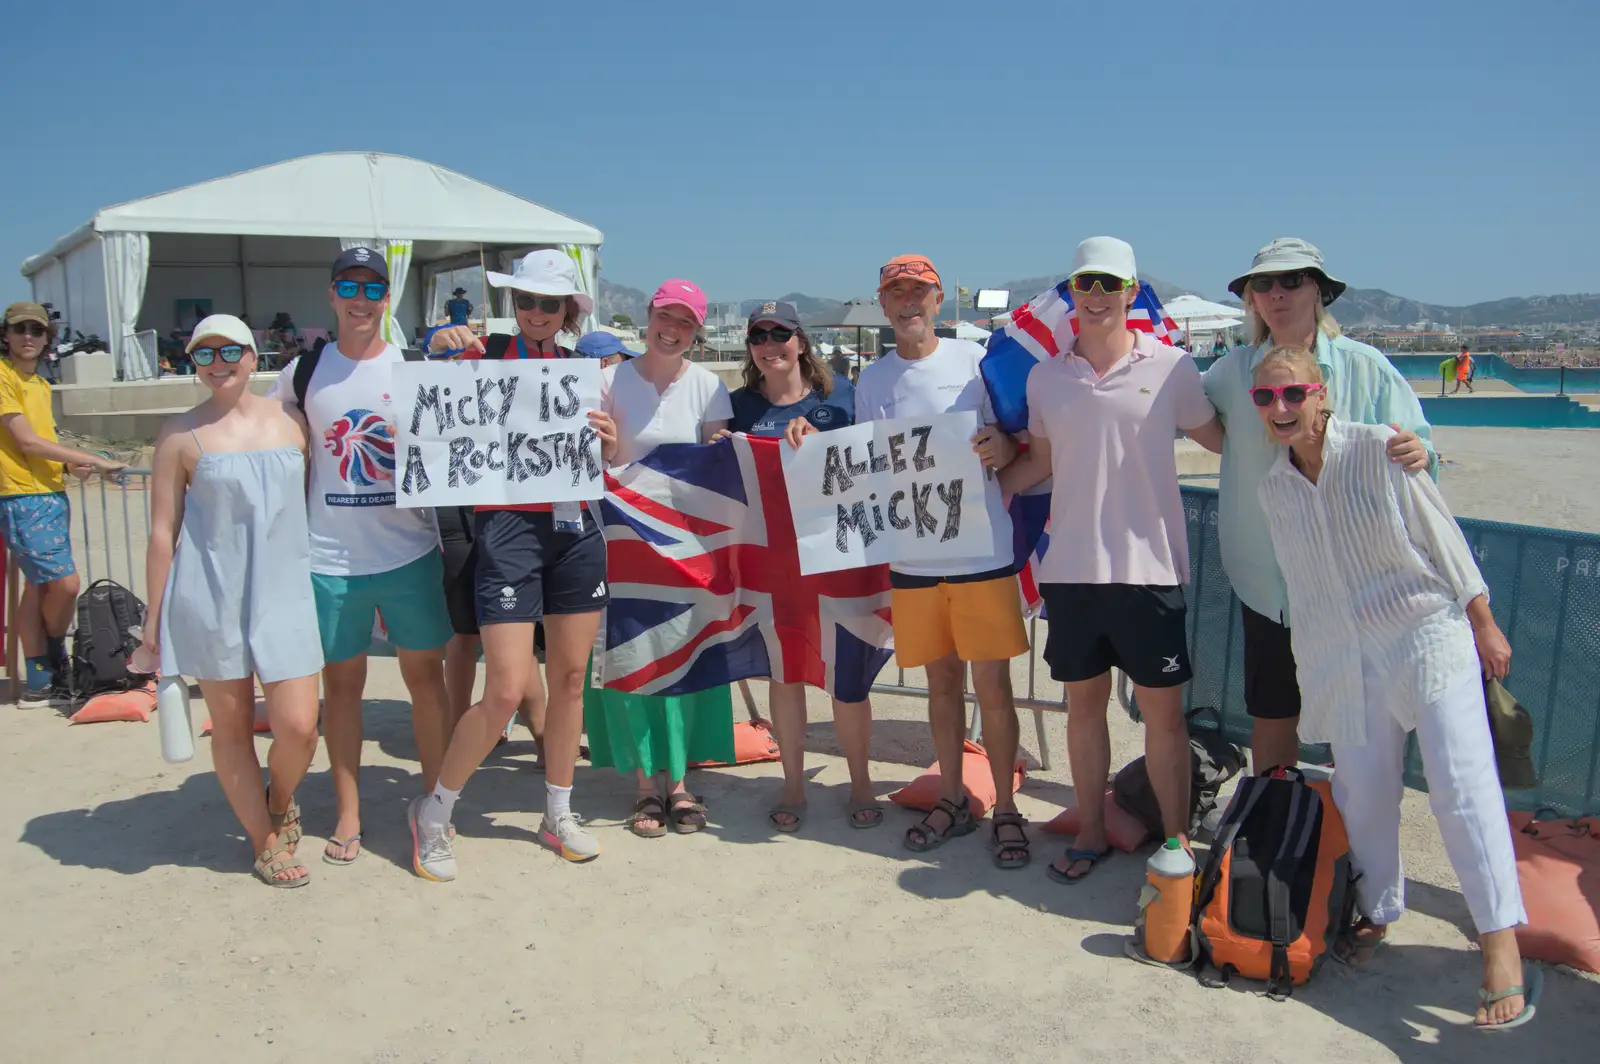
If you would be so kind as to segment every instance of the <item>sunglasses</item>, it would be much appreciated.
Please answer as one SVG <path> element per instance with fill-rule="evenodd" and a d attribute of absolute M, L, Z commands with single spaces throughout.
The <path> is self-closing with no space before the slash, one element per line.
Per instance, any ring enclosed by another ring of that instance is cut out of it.
<path fill-rule="evenodd" d="M 334 284 L 336 295 L 343 299 L 354 299 L 359 293 L 363 294 L 368 301 L 381 301 L 387 295 L 389 288 L 388 284 L 384 282 L 360 282 L 352 280 L 336 280 Z"/>
<path fill-rule="evenodd" d="M 1116 294 L 1134 286 L 1138 282 L 1103 273 L 1087 272 L 1078 274 L 1071 279 L 1071 289 L 1080 294 L 1090 294 L 1097 286 L 1102 294 Z"/>
<path fill-rule="evenodd" d="M 747 334 L 748 343 L 752 346 L 759 346 L 766 343 L 770 339 L 772 343 L 780 344 L 787 343 L 795 334 L 795 330 L 781 326 L 773 326 L 766 328 L 759 327 L 750 329 Z"/>
<path fill-rule="evenodd" d="M 536 309 L 545 314 L 553 314 L 563 311 L 566 305 L 565 297 L 536 296 L 523 294 L 519 294 L 514 297 L 514 303 L 517 310 L 525 312 L 530 312 Z"/>
<path fill-rule="evenodd" d="M 196 347 L 190 354 L 194 364 L 200 367 L 210 366 L 219 354 L 224 364 L 237 364 L 242 358 L 245 348 L 239 345 L 224 345 L 217 347 Z"/>
<path fill-rule="evenodd" d="M 9 331 L 13 334 L 21 336 L 26 335 L 34 337 L 43 337 L 47 335 L 48 331 L 46 327 L 35 322 L 16 322 L 9 325 Z"/>
<path fill-rule="evenodd" d="M 897 279 L 906 278 L 923 281 L 936 285 L 942 285 L 939 276 L 929 264 L 912 262 L 886 265 L 880 269 L 880 288 Z"/>
<path fill-rule="evenodd" d="M 1326 386 L 1322 384 L 1289 384 L 1277 387 L 1259 386 L 1252 388 L 1250 393 L 1252 400 L 1257 407 L 1266 408 L 1272 405 L 1275 398 L 1281 397 L 1288 407 L 1298 407 L 1305 403 L 1311 394 L 1323 392 Z"/>
<path fill-rule="evenodd" d="M 1249 279 L 1250 288 L 1257 293 L 1264 294 L 1270 292 L 1277 283 L 1286 291 L 1294 291 L 1301 287 L 1311 275 L 1308 271 L 1301 270 L 1283 273 L 1258 275 Z"/>

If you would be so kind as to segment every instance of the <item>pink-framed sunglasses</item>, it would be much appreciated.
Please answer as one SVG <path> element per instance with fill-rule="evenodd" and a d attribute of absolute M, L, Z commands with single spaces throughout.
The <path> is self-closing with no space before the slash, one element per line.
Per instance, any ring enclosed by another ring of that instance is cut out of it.
<path fill-rule="evenodd" d="M 1325 384 L 1305 384 L 1295 383 L 1275 387 L 1265 386 L 1252 387 L 1250 393 L 1252 400 L 1257 407 L 1264 408 L 1271 406 L 1275 398 L 1281 397 L 1288 407 L 1298 407 L 1305 403 L 1311 394 L 1325 392 Z"/>

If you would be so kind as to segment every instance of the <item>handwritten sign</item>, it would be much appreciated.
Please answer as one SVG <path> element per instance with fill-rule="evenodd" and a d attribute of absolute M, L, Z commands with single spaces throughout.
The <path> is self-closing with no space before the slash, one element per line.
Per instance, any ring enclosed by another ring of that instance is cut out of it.
<path fill-rule="evenodd" d="M 394 397 L 397 469 L 396 506 L 404 508 L 449 505 L 501 505 L 599 499 L 603 494 L 603 467 L 598 436 L 588 424 L 587 413 L 600 408 L 600 367 L 595 359 L 552 359 L 406 363 L 395 367 L 391 390 Z"/>
<path fill-rule="evenodd" d="M 977 411 L 927 417 L 880 420 L 806 437 L 800 449 L 783 447 L 783 467 L 798 543 L 801 574 L 809 575 L 889 562 L 969 558 L 992 551 L 992 534 L 984 500 L 984 470 L 969 441 L 980 426 Z"/>

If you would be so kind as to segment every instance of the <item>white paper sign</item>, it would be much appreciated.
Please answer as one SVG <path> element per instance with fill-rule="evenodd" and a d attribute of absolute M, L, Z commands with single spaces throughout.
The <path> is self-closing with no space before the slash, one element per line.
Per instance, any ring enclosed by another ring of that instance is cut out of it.
<path fill-rule="evenodd" d="M 783 446 L 782 462 L 797 537 L 801 574 L 828 572 L 888 562 L 970 558 L 992 552 L 992 533 L 984 500 L 984 470 L 970 442 L 980 426 L 978 412 L 968 411 L 927 417 L 880 420 L 806 437 L 800 449 Z"/>
<path fill-rule="evenodd" d="M 579 359 L 408 362 L 395 367 L 392 386 L 397 466 L 396 506 L 404 508 L 449 505 L 499 505 L 600 499 L 603 494 L 603 467 L 598 436 L 588 424 L 587 412 L 601 408 L 599 361 Z"/>

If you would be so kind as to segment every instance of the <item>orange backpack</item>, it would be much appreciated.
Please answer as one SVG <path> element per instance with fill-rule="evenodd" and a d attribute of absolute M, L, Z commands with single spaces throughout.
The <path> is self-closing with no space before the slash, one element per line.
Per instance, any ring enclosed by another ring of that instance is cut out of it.
<path fill-rule="evenodd" d="M 1290 996 L 1293 987 L 1305 983 L 1353 921 L 1356 898 L 1345 830 L 1326 780 L 1308 780 L 1295 768 L 1275 768 L 1267 774 L 1242 780 L 1220 824 L 1203 873 L 1197 882 L 1192 922 L 1203 984 L 1225 986 L 1233 973 L 1268 982 L 1267 995 L 1279 1001 Z"/>

